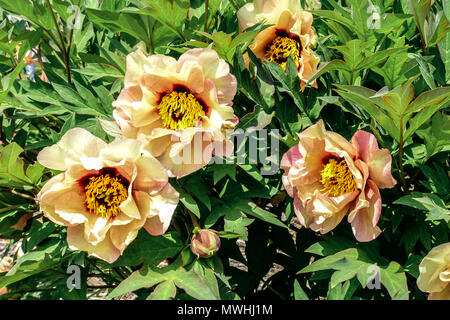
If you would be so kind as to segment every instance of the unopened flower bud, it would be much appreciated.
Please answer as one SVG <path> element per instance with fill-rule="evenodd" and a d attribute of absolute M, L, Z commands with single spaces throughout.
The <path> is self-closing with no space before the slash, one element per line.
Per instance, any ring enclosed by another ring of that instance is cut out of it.
<path fill-rule="evenodd" d="M 194 231 L 195 236 L 193 238 L 190 246 L 193 253 L 199 257 L 204 258 L 208 258 L 212 256 L 219 250 L 220 246 L 220 239 L 216 233 L 212 230 L 208 229 L 203 229 L 196 232 Z"/>

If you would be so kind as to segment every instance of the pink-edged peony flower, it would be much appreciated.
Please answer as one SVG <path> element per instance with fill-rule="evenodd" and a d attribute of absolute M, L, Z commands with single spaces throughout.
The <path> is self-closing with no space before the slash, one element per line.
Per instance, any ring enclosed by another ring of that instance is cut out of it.
<path fill-rule="evenodd" d="M 419 276 L 417 280 L 417 285 L 421 291 L 430 293 L 428 297 L 429 300 L 450 300 L 450 243 L 446 243 L 435 247 L 424 257 L 419 266 Z"/>
<path fill-rule="evenodd" d="M 47 218 L 60 225 L 67 226 L 67 241 L 71 249 L 86 251 L 90 254 L 111 263 L 115 261 L 135 238 L 139 230 L 143 227 L 152 235 L 160 235 L 166 232 L 179 198 L 179 194 L 168 182 L 167 171 L 154 157 L 143 151 L 143 144 L 136 140 L 123 138 L 108 144 L 84 129 L 75 128 L 68 131 L 57 144 L 44 148 L 36 159 L 45 167 L 63 172 L 50 179 L 43 187 L 37 196 L 41 210 Z"/>
<path fill-rule="evenodd" d="M 310 46 L 315 45 L 317 37 L 315 32 L 312 28 L 313 17 L 311 13 L 303 11 L 299 1 L 291 0 L 255 0 L 251 3 L 248 3 L 237 11 L 240 32 L 264 20 L 266 24 L 273 25 L 256 34 L 255 41 L 250 47 L 255 56 L 263 60 L 268 60 L 277 63 L 285 70 L 287 61 L 291 54 L 298 69 L 298 75 L 301 81 L 301 90 L 303 91 L 308 80 L 317 69 L 320 59 L 316 56 Z M 317 87 L 316 81 L 312 81 L 311 85 Z"/>
<path fill-rule="evenodd" d="M 230 131 L 238 122 L 232 107 L 232 101 L 237 89 L 236 79 L 229 71 L 229 65 L 211 49 L 192 49 L 182 54 L 178 60 L 168 56 L 156 54 L 148 56 L 139 50 L 127 56 L 127 69 L 124 81 L 126 85 L 113 105 L 115 109 L 113 114 L 124 136 L 130 138 L 136 138 L 146 144 L 146 149 L 159 160 L 169 171 L 170 176 L 182 177 L 201 168 L 210 162 L 212 155 L 227 156 L 232 152 L 232 144 L 229 139 Z"/>
<path fill-rule="evenodd" d="M 376 238 L 381 231 L 377 225 L 381 212 L 381 197 L 378 188 L 391 188 L 397 183 L 391 174 L 391 156 L 387 149 L 379 149 L 377 141 L 373 134 L 359 130 L 354 134 L 351 143 L 338 134 L 325 129 L 324 123 L 321 119 L 314 125 L 308 128 L 299 134 L 299 144 L 291 148 L 283 156 L 280 167 L 285 170 L 282 180 L 287 192 L 294 200 L 294 210 L 301 224 L 306 227 L 324 234 L 334 229 L 349 211 L 347 221 L 352 225 L 353 233 L 358 241 L 370 241 Z"/>

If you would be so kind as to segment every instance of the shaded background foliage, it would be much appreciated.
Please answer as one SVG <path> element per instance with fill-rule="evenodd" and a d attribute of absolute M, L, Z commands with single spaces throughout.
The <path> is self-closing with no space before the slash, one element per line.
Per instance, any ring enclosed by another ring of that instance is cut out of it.
<path fill-rule="evenodd" d="M 83 299 L 107 291 L 110 299 L 133 291 L 139 299 L 319 299 L 425 299 L 426 295 L 417 289 L 418 264 L 431 248 L 449 241 L 449 194 L 448 157 L 450 136 L 449 103 L 450 64 L 449 2 L 425 0 L 345 0 L 301 1 L 303 7 L 312 11 L 318 38 L 316 52 L 322 63 L 316 75 L 318 87 L 300 92 L 295 64 L 290 59 L 285 72 L 276 64 L 260 62 L 247 48 L 253 38 L 265 25 L 259 25 L 239 35 L 235 12 L 248 1 L 240 0 L 102 0 L 15 0 L 0 0 L 0 139 L 0 237 L 11 240 L 10 247 L 20 240 L 22 255 L 17 258 L 11 271 L 0 276 L 0 287 L 8 286 L 10 292 L 0 298 Z M 274 176 L 261 176 L 259 164 L 213 164 L 171 183 L 180 193 L 180 200 L 169 232 L 156 238 L 143 231 L 115 263 L 111 264 L 68 249 L 64 229 L 43 218 L 33 197 L 54 173 L 35 162 L 37 153 L 44 147 L 56 143 L 67 130 L 76 126 L 84 128 L 106 141 L 111 141 L 120 134 L 112 116 L 112 103 L 122 88 L 126 55 L 139 47 L 151 54 L 158 53 L 177 57 L 189 48 L 210 46 L 231 65 L 231 72 L 238 79 L 238 93 L 234 100 L 234 109 L 240 120 L 239 129 L 257 128 L 280 129 L 280 155 L 298 142 L 296 133 L 323 118 L 328 128 L 349 139 L 357 129 L 374 132 L 381 146 L 390 150 L 394 160 L 392 170 L 398 182 L 395 188 L 382 191 L 383 209 L 379 225 L 383 233 L 370 243 L 356 243 L 349 224 L 343 222 L 329 234 L 321 235 L 300 227 L 295 221 L 292 202 L 282 187 L 280 170 Z M 217 255 L 207 259 L 197 259 L 189 249 L 193 226 L 191 215 L 197 216 L 201 227 L 220 231 L 222 245 Z M 73 263 L 82 267 L 82 289 L 66 289 L 67 267 Z M 382 287 L 378 290 L 368 290 L 371 265 L 380 267 Z M 33 82 L 24 72 L 26 52 L 35 50 L 35 74 Z M 380 26 L 372 29 L 370 4 L 379 9 Z M 392 96 L 393 105 L 381 104 L 377 96 Z M 402 98 L 407 90 L 414 90 L 415 101 Z M 100 277 L 102 285 L 89 285 L 87 279 Z M 249 71 L 241 55 L 249 53 L 251 61 Z M 12 227 L 29 216 L 22 231 Z M 167 266 L 157 267 L 163 260 Z"/>

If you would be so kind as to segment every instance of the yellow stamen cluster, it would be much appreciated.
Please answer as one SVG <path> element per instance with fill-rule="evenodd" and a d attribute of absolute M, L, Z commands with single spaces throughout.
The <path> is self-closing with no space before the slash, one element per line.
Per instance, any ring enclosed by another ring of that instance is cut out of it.
<path fill-rule="evenodd" d="M 288 58 L 292 55 L 292 57 L 298 69 L 299 65 L 300 67 L 301 50 L 299 42 L 289 37 L 283 37 L 277 36 L 267 48 L 265 54 L 265 59 L 276 63 L 282 67 L 285 71 Z"/>
<path fill-rule="evenodd" d="M 86 201 L 86 205 L 90 213 L 94 213 L 97 215 L 107 219 L 116 217 L 121 211 L 119 207 L 122 202 L 127 199 L 128 195 L 127 188 L 119 181 L 118 177 L 112 177 L 108 174 L 102 174 L 104 175 L 93 176 L 89 178 L 89 182 L 85 187 Z"/>
<path fill-rule="evenodd" d="M 330 159 L 321 172 L 321 179 L 320 181 L 324 188 L 320 191 L 328 190 L 329 193 L 334 196 L 340 196 L 346 193 L 356 191 L 357 189 L 355 178 L 349 169 L 345 160 L 344 159 L 339 162 L 334 159 Z"/>
<path fill-rule="evenodd" d="M 164 96 L 158 106 L 160 116 L 163 121 L 164 126 L 169 129 L 175 130 L 180 129 L 184 129 L 195 126 L 205 113 L 202 106 L 192 93 L 181 91 L 172 91 L 171 93 L 164 95 Z"/>

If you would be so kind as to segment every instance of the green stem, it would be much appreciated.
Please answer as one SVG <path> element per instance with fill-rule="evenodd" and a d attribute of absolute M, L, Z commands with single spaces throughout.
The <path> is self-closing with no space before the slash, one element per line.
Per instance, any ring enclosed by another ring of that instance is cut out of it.
<path fill-rule="evenodd" d="M 191 211 L 186 209 L 187 213 L 188 212 L 192 222 L 195 228 L 196 226 L 199 229 L 201 229 L 196 217 L 195 216 Z"/>
<path fill-rule="evenodd" d="M 61 43 L 61 47 L 63 55 L 66 72 L 68 82 L 71 83 L 71 72 L 69 64 L 69 53 L 66 48 L 64 38 L 59 27 L 56 17 L 49 0 L 46 0 L 47 5 L 49 9 L 59 37 Z"/>
<path fill-rule="evenodd" d="M 204 32 L 207 32 L 208 30 L 208 26 L 209 10 L 209 0 L 205 0 L 205 19 L 204 28 Z"/>
<path fill-rule="evenodd" d="M 149 46 L 150 54 L 154 54 L 154 52 L 152 40 L 152 34 L 151 36 L 152 31 L 152 27 L 150 25 L 150 17 L 147 17 L 148 31 Z"/>
<path fill-rule="evenodd" d="M 404 143 L 403 130 L 403 120 L 401 117 L 400 122 L 400 132 L 398 160 L 398 165 L 400 180 L 402 184 L 404 191 L 404 192 L 409 193 L 405 178 L 405 175 L 402 161 L 403 155 L 403 147 Z"/>

